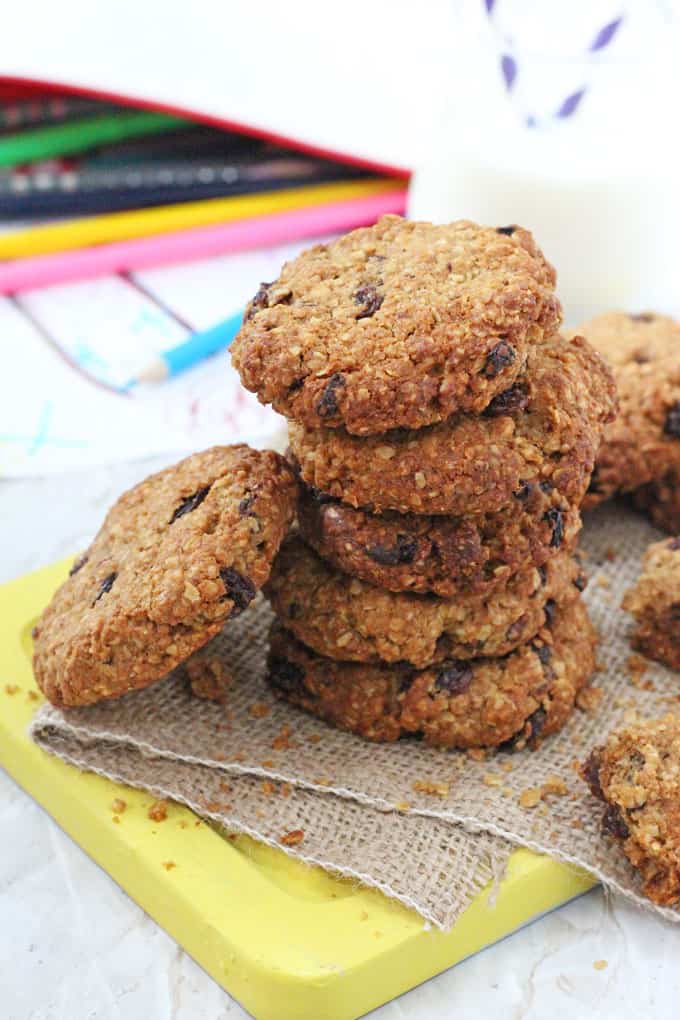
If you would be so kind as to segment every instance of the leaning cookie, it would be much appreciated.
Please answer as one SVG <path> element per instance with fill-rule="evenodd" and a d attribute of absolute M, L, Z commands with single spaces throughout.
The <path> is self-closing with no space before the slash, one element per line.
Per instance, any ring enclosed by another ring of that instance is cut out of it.
<path fill-rule="evenodd" d="M 680 469 L 680 324 L 667 317 L 648 313 L 632 315 L 622 312 L 609 312 L 582 324 L 578 329 L 612 365 L 619 395 L 620 413 L 606 428 L 584 506 L 592 507 L 620 492 L 628 492 L 675 469 Z"/>
<path fill-rule="evenodd" d="M 587 684 L 595 668 L 595 633 L 581 601 L 561 610 L 533 640 L 505 657 L 467 661 L 449 660 L 420 672 L 403 664 L 393 666 L 337 662 L 320 656 L 306 648 L 276 622 L 272 629 L 267 681 L 279 697 L 340 728 L 374 741 L 393 741 L 407 735 L 421 735 L 427 744 L 447 748 L 536 748 L 544 738 L 560 729 L 571 715 L 578 692 Z"/>
<path fill-rule="evenodd" d="M 648 364 L 677 352 L 680 346 L 680 323 L 668 316 L 648 311 L 637 313 L 628 313 L 621 311 L 610 311 L 596 316 L 581 325 L 573 334 L 586 336 L 593 347 L 601 353 L 612 366 L 618 367 L 630 364 Z"/>
<path fill-rule="evenodd" d="M 464 659 L 505 654 L 533 637 L 555 612 L 556 604 L 564 605 L 576 600 L 586 581 L 577 562 L 564 550 L 541 569 L 530 567 L 517 574 L 506 587 L 484 596 L 443 599 L 434 596 L 390 592 L 353 578 L 329 566 L 298 538 L 292 537 L 283 544 L 265 590 L 279 619 L 296 637 L 319 654 L 340 660 L 393 663 L 405 661 L 419 668 L 454 657 Z"/>
<path fill-rule="evenodd" d="M 481 415 L 459 415 L 437 425 L 415 431 L 396 430 L 383 435 L 360 438 L 340 429 L 308 429 L 292 421 L 289 428 L 290 447 L 304 483 L 351 505 L 378 512 L 393 510 L 403 513 L 457 515 L 496 512 L 526 499 L 528 484 L 540 484 L 573 505 L 579 506 L 591 476 L 603 426 L 615 415 L 616 397 L 611 372 L 599 355 L 581 338 L 566 340 L 556 335 L 532 347 L 525 372 L 513 386 L 497 396 Z"/>
<path fill-rule="evenodd" d="M 34 628 L 34 671 L 39 685 L 52 704 L 62 706 L 82 705 L 117 696 L 160 679 L 218 632 L 228 618 L 242 612 L 268 578 L 271 564 L 295 513 L 297 485 L 289 466 L 277 453 L 253 451 L 246 446 L 216 447 L 192 456 L 142 482 L 124 494 L 112 508 L 90 547 L 75 563 L 66 582 L 59 589 Z"/>
<path fill-rule="evenodd" d="M 569 507 L 554 490 L 546 492 L 538 484 L 528 483 L 526 498 L 509 509 L 492 514 L 456 517 L 387 513 L 383 515 L 374 515 L 325 496 L 317 490 L 302 487 L 298 519 L 301 536 L 326 560 L 346 573 L 391 591 L 431 592 L 443 597 L 486 594 L 504 586 L 513 574 L 530 566 L 540 567 L 561 549 L 572 547 L 582 525 L 578 509 Z"/>
<path fill-rule="evenodd" d="M 232 346 L 232 359 L 245 387 L 286 416 L 311 427 L 344 428 L 352 434 L 365 435 L 399 427 L 417 428 L 440 421 L 459 411 L 478 412 L 515 380 L 533 343 L 558 328 L 562 312 L 554 293 L 555 274 L 528 232 L 518 227 L 490 228 L 463 221 L 445 225 L 408 221 L 396 216 L 385 216 L 374 226 L 353 231 L 329 243 L 312 247 L 284 266 L 276 282 L 263 284 L 247 309 L 242 328 Z"/>
<path fill-rule="evenodd" d="M 673 669 L 680 670 L 680 536 L 654 543 L 646 551 L 642 564 L 642 572 L 636 584 L 626 592 L 621 606 L 633 615 L 636 621 L 633 637 L 634 646 L 649 657 L 663 663 Z"/>
<path fill-rule="evenodd" d="M 632 494 L 633 504 L 640 510 L 644 512 L 657 527 L 675 536 L 680 534 L 680 470 L 669 472 L 661 478 L 642 486 Z"/>
<path fill-rule="evenodd" d="M 582 774 L 593 794 L 607 805 L 602 821 L 602 831 L 620 844 L 625 854 L 642 877 L 644 894 L 658 905 L 670 905 L 680 901 L 680 716 L 669 715 L 661 719 L 638 724 L 611 734 L 606 743 L 592 752 L 582 768 Z"/>

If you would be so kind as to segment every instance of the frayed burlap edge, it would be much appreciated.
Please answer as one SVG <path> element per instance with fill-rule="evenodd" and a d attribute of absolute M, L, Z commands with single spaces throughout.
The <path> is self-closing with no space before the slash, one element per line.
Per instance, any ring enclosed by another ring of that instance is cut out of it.
<path fill-rule="evenodd" d="M 637 577 L 641 552 L 660 535 L 641 518 L 624 508 L 607 504 L 587 520 L 582 543 L 591 580 L 585 598 L 600 636 L 600 670 L 594 682 L 602 689 L 602 702 L 594 712 L 576 711 L 562 733 L 546 741 L 540 750 L 491 755 L 481 762 L 462 753 L 437 751 L 413 740 L 377 746 L 335 730 L 274 699 L 262 679 L 270 610 L 261 602 L 217 637 L 208 650 L 221 658 L 234 677 L 225 706 L 198 701 L 189 694 L 183 669 L 160 684 L 117 701 L 62 713 L 45 705 L 37 715 L 30 732 L 41 745 L 52 750 L 66 736 L 91 749 L 92 763 L 105 742 L 136 751 L 143 759 L 169 760 L 204 769 L 292 784 L 320 803 L 353 803 L 387 826 L 392 815 L 437 822 L 453 830 L 464 826 L 497 839 L 546 853 L 567 864 L 587 869 L 608 887 L 669 920 L 680 921 L 680 909 L 654 907 L 642 895 L 638 877 L 618 847 L 600 833 L 601 806 L 591 797 L 575 768 L 613 727 L 629 720 L 656 716 L 678 707 L 678 676 L 651 662 L 641 684 L 633 685 L 627 663 L 631 651 L 628 639 L 630 620 L 619 608 L 623 592 Z M 405 895 L 424 905 L 416 877 L 437 869 L 441 847 L 436 841 L 417 845 L 423 856 L 410 880 L 416 883 Z M 564 784 L 565 796 L 548 796 L 530 811 L 520 803 L 522 792 L 540 790 L 551 776 Z M 382 843 L 378 856 L 365 845 L 365 862 L 351 867 L 369 876 L 390 863 L 391 847 Z M 435 902 L 424 907 L 433 918 L 439 916 Z"/>

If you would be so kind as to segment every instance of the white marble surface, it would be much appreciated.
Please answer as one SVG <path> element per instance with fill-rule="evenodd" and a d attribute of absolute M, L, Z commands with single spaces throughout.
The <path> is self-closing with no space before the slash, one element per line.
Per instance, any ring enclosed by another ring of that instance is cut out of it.
<path fill-rule="evenodd" d="M 0 771 L 0 1017 L 7 1020 L 241 1020 L 248 1015 L 233 1001 L 8 778 Z M 680 931 L 596 890 L 371 1014 L 378 1020 L 496 1020 L 676 1020 L 680 1012 Z M 161 462 L 112 467 L 76 476 L 0 484 L 1 581 L 84 547 L 114 496 Z M 608 962 L 604 970 L 593 967 L 600 959 Z"/>

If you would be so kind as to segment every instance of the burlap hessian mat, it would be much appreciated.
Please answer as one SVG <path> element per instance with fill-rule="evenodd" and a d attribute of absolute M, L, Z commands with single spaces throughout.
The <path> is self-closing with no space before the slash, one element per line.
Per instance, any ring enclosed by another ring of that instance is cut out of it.
<path fill-rule="evenodd" d="M 78 766 L 182 802 L 223 825 L 277 846 L 285 834 L 302 831 L 302 841 L 283 848 L 294 856 L 375 887 L 409 905 L 442 930 L 449 927 L 488 880 L 501 874 L 512 845 L 522 845 L 591 871 L 605 885 L 671 920 L 680 921 L 680 908 L 656 908 L 642 897 L 636 876 L 619 848 L 600 832 L 601 809 L 573 768 L 612 728 L 635 717 L 650 718 L 680 707 L 680 677 L 652 662 L 635 684 L 626 663 L 631 653 L 628 637 L 631 620 L 619 607 L 624 592 L 636 579 L 643 550 L 661 534 L 627 508 L 609 505 L 588 516 L 581 545 L 590 582 L 584 596 L 600 636 L 600 670 L 593 682 L 604 694 L 595 710 L 577 710 L 563 732 L 547 740 L 538 751 L 502 752 L 477 761 L 466 754 L 429 749 L 417 740 L 375 745 L 336 730 L 274 699 L 263 680 L 270 610 L 262 599 L 214 640 L 210 651 L 223 656 L 234 679 L 225 705 L 199 700 L 190 694 L 184 670 L 179 668 L 160 684 L 110 703 L 64 712 L 42 705 L 31 724 L 31 736 L 43 749 Z M 566 792 L 537 794 L 564 785 Z"/>

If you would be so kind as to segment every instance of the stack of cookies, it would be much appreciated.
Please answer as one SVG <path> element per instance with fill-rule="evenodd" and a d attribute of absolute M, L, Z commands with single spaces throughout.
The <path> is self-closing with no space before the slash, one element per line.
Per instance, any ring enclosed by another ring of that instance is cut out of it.
<path fill-rule="evenodd" d="M 487 228 L 463 221 L 444 226 L 390 218 L 308 251 L 287 265 L 276 282 L 262 285 L 249 307 L 232 355 L 244 385 L 289 418 L 290 455 L 303 485 L 297 532 L 283 544 L 266 589 L 278 618 L 272 631 L 269 681 L 281 697 L 337 725 L 371 739 L 392 740 L 409 733 L 444 747 L 534 746 L 564 723 L 594 666 L 594 635 L 580 597 L 585 580 L 573 553 L 580 526 L 579 507 L 589 482 L 603 427 L 613 416 L 616 402 L 611 372 L 583 339 L 559 337 L 560 306 L 554 292 L 555 274 L 528 232 L 518 227 Z"/>

